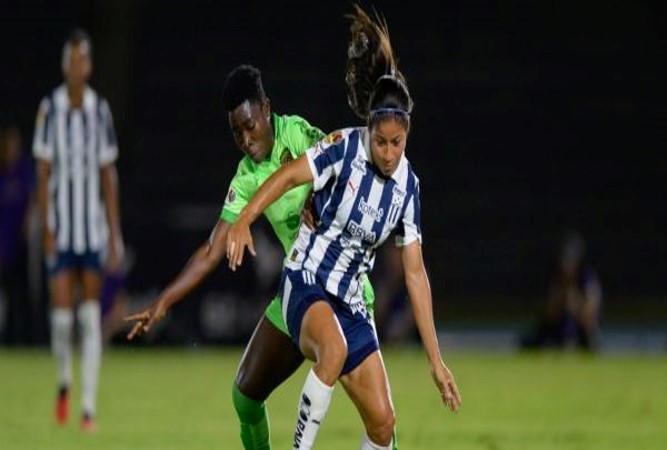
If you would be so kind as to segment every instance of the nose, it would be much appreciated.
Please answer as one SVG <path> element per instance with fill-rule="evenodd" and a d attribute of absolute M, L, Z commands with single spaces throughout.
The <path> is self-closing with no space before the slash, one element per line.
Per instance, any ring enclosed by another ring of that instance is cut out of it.
<path fill-rule="evenodd" d="M 248 132 L 244 132 L 242 137 L 242 141 L 243 145 L 245 148 L 249 148 L 251 142 L 251 138 L 249 133 Z"/>

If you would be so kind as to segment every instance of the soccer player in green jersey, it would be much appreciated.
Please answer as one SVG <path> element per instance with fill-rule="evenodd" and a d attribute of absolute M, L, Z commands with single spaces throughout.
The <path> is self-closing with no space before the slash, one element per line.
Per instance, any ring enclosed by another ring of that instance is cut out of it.
<path fill-rule="evenodd" d="M 263 88 L 259 70 L 249 65 L 240 65 L 228 75 L 223 93 L 223 102 L 228 113 L 229 125 L 237 145 L 245 154 L 230 185 L 219 219 L 208 240 L 194 252 L 186 266 L 166 287 L 148 308 L 124 319 L 136 323 L 128 335 L 128 339 L 147 332 L 161 319 L 174 304 L 180 301 L 204 280 L 220 262 L 226 251 L 227 232 L 240 212 L 265 180 L 287 162 L 298 157 L 324 137 L 324 133 L 299 116 L 279 115 L 272 112 L 270 102 Z M 238 368 L 232 391 L 233 400 L 241 425 L 241 439 L 246 450 L 270 449 L 270 435 L 265 401 L 273 390 L 294 373 L 304 361 L 303 355 L 291 340 L 281 313 L 279 300 L 275 297 L 259 322 L 246 348 Z M 364 13 L 359 9 L 352 19 L 350 48 L 346 80 L 351 108 L 358 114 L 369 93 L 369 87 L 364 84 L 367 78 L 361 72 L 385 71 L 390 64 L 384 51 L 389 51 Z M 287 193 L 266 211 L 265 215 L 285 250 L 291 248 L 300 224 L 303 205 L 310 193 L 310 186 L 305 186 Z M 364 297 L 368 309 L 372 312 L 374 296 L 372 288 L 367 278 L 364 287 Z"/>

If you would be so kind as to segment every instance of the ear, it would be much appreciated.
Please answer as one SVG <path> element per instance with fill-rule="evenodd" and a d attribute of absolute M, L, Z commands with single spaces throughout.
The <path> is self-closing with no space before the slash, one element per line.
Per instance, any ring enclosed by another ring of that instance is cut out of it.
<path fill-rule="evenodd" d="M 271 103 L 269 98 L 266 98 L 264 102 L 262 104 L 262 113 L 265 117 L 270 118 L 271 112 Z"/>

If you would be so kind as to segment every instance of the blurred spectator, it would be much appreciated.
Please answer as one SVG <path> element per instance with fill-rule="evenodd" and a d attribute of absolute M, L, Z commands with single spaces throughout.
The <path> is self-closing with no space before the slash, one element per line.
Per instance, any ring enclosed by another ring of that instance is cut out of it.
<path fill-rule="evenodd" d="M 534 329 L 522 336 L 521 343 L 523 348 L 532 348 L 546 346 L 565 348 L 575 346 L 582 349 L 594 351 L 598 349 L 600 336 L 600 310 L 602 299 L 602 291 L 600 282 L 595 271 L 585 260 L 585 243 L 580 233 L 571 231 L 564 238 L 561 245 L 557 267 L 550 281 L 546 310 L 542 319 Z"/>
<path fill-rule="evenodd" d="M 391 345 L 418 342 L 419 336 L 413 318 L 407 290 L 404 280 L 401 252 L 401 248 L 389 243 L 379 250 L 377 255 L 376 274 L 372 279 L 372 283 L 375 288 L 376 301 L 375 306 L 375 315 L 378 337 L 382 343 Z"/>
<path fill-rule="evenodd" d="M 12 123 L 0 124 L 0 303 L 5 299 L 4 341 L 9 344 L 28 344 L 32 338 L 32 307 L 28 292 L 27 251 L 27 241 L 28 219 L 31 208 L 34 204 L 35 179 L 33 166 L 29 154 L 23 153 L 21 135 L 18 126 Z M 0 331 L 4 328 L 0 319 Z"/>

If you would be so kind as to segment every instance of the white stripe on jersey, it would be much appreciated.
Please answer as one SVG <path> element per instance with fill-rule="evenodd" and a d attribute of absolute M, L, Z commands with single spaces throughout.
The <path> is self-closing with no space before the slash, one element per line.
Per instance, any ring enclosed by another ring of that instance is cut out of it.
<path fill-rule="evenodd" d="M 117 149 L 111 113 L 105 100 L 99 97 L 93 89 L 86 86 L 82 108 L 71 108 L 65 85 L 61 85 L 41 102 L 36 123 L 33 147 L 34 157 L 51 163 L 51 176 L 49 182 L 49 199 L 48 226 L 55 232 L 59 251 L 72 250 L 78 254 L 88 251 L 100 251 L 106 244 L 106 216 L 101 199 L 100 170 L 104 165 L 114 162 L 117 157 Z"/>
<path fill-rule="evenodd" d="M 368 136 L 365 128 L 343 129 L 337 139 L 328 139 L 334 143 L 327 144 L 327 138 L 306 152 L 311 170 L 314 176 L 315 206 L 319 222 L 315 231 L 303 225 L 291 252 L 297 256 L 286 261 L 287 267 L 294 269 L 303 268 L 315 274 L 328 292 L 352 304 L 363 302 L 359 275 L 371 269 L 374 262 L 375 251 L 397 226 L 407 241 L 420 240 L 418 181 L 404 155 L 395 173 L 389 178 L 382 176 L 370 162 Z M 414 205 L 408 213 L 408 204 Z"/>

